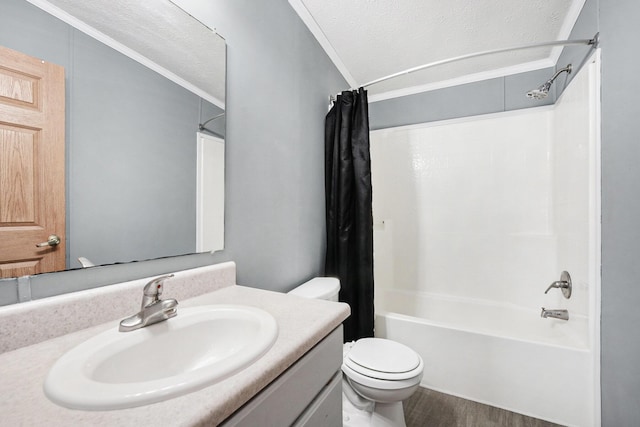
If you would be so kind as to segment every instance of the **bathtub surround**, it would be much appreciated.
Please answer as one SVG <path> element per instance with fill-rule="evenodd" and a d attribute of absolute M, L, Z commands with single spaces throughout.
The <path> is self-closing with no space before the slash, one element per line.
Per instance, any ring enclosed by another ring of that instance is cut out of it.
<path fill-rule="evenodd" d="M 592 426 L 598 424 L 598 339 L 599 193 L 597 184 L 599 149 L 597 133 L 599 62 L 592 62 L 579 73 L 554 106 L 377 131 L 372 134 L 372 165 L 374 192 L 376 291 L 376 334 L 405 344 L 417 350 L 426 362 L 423 386 L 562 424 Z M 547 289 L 566 270 L 570 271 L 574 288 L 570 300 L 558 289 Z M 541 307 L 569 310 L 570 321 L 540 318 Z M 556 405 L 558 395 L 548 392 L 549 382 L 561 385 L 563 405 Z"/>
<path fill-rule="evenodd" d="M 640 274 L 640 265 L 637 261 L 640 250 L 640 203 L 637 196 L 640 179 L 638 134 L 640 134 L 640 108 L 634 88 L 637 83 L 638 56 L 633 54 L 630 42 L 640 39 L 640 30 L 636 17 L 640 15 L 640 3 L 634 0 L 587 0 L 568 39 L 590 38 L 599 31 L 602 51 L 602 81 L 601 86 L 602 108 L 602 315 L 601 323 L 602 357 L 601 369 L 602 407 L 602 426 L 636 425 L 640 419 L 640 407 L 634 397 L 640 395 L 640 367 L 637 362 L 640 357 L 640 334 L 629 334 L 629 325 L 640 324 L 640 313 L 637 309 L 640 291 L 636 281 Z M 440 103 L 430 104 L 416 98 L 406 97 L 372 103 L 370 109 L 372 130 L 414 123 L 531 107 L 531 101 L 519 95 L 532 87 L 522 85 L 519 79 L 524 75 L 518 75 L 451 88 L 452 93 L 441 91 L 426 92 L 424 96 L 437 96 Z M 584 53 L 565 50 L 558 61 L 560 67 L 568 63 L 579 64 L 584 60 Z M 540 70 L 540 79 L 555 70 Z M 527 78 L 535 86 L 537 79 Z M 493 84 L 498 91 L 489 90 Z"/>
<path fill-rule="evenodd" d="M 325 276 L 336 277 L 340 280 L 340 300 L 349 303 L 353 313 L 345 322 L 345 342 L 373 336 L 374 315 L 373 310 L 373 227 L 371 173 L 367 92 L 361 87 L 358 91 L 345 91 L 338 95 L 337 99 L 326 117 L 325 140 L 325 178 L 327 246 L 325 261 Z"/>
<path fill-rule="evenodd" d="M 1 308 L 0 351 L 0 392 L 3 398 L 0 402 L 3 425 L 136 425 L 143 426 L 166 425 L 218 425 L 259 391 L 278 377 L 326 336 L 336 330 L 349 312 L 348 306 L 331 302 L 305 299 L 235 285 L 235 263 L 224 263 L 218 265 L 180 272 L 165 282 L 164 296 L 177 298 L 182 308 L 210 304 L 240 304 L 259 307 L 277 318 L 279 329 L 278 339 L 271 349 L 251 366 L 227 379 L 195 392 L 151 405 L 116 411 L 85 411 L 71 410 L 55 405 L 43 395 L 42 384 L 49 369 L 58 357 L 81 342 L 109 328 L 117 328 L 119 320 L 139 308 L 142 287 L 147 279 Z M 337 336 L 335 348 L 341 348 Z M 341 352 L 336 356 L 341 360 Z"/>

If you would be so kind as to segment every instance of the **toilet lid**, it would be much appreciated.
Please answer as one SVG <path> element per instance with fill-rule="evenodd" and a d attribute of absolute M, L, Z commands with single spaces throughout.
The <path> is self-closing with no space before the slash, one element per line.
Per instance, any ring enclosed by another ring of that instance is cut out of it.
<path fill-rule="evenodd" d="M 402 344 L 390 340 L 379 338 L 364 338 L 357 341 L 353 346 L 347 355 L 344 362 L 348 367 L 365 375 L 372 376 L 383 379 L 398 379 L 417 375 L 416 370 L 422 365 L 422 361 L 418 354 L 410 348 Z"/>

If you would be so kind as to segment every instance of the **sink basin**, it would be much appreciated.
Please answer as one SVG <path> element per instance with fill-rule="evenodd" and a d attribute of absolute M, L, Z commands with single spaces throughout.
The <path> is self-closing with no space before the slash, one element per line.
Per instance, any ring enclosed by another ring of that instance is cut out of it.
<path fill-rule="evenodd" d="M 179 309 L 177 317 L 131 332 L 119 332 L 116 323 L 113 328 L 93 337 L 67 352 L 55 362 L 45 379 L 44 392 L 50 400 L 66 408 L 89 410 L 106 410 L 130 408 L 164 400 L 200 389 L 229 377 L 247 367 L 267 352 L 277 338 L 278 330 L 276 320 L 266 311 L 254 307 L 235 305 L 210 305 Z"/>

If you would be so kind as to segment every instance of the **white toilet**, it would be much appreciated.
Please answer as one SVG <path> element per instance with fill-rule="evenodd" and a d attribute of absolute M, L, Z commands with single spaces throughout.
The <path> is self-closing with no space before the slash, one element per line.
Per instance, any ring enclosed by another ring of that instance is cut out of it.
<path fill-rule="evenodd" d="M 378 427 L 405 427 L 402 401 L 410 397 L 418 387 L 422 378 L 424 365 L 420 356 L 407 346 L 390 340 L 379 338 L 363 338 L 355 342 L 345 343 L 343 349 L 343 422 L 345 427 L 373 426 Z M 340 288 L 339 280 L 335 278 L 319 277 L 306 282 L 288 293 L 307 298 L 323 299 L 337 302 Z"/>

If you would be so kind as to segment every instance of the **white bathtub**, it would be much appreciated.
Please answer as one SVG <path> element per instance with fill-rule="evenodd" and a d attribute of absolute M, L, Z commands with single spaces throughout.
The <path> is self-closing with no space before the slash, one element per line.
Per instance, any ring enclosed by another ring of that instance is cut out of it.
<path fill-rule="evenodd" d="M 567 321 L 541 318 L 539 311 L 485 301 L 461 299 L 438 295 L 394 290 L 378 290 L 383 295 L 376 295 L 376 336 L 388 338 L 408 345 L 419 353 L 425 362 L 425 371 L 421 386 L 564 425 L 594 426 L 593 353 L 590 349 L 586 318 L 574 315 Z"/>

